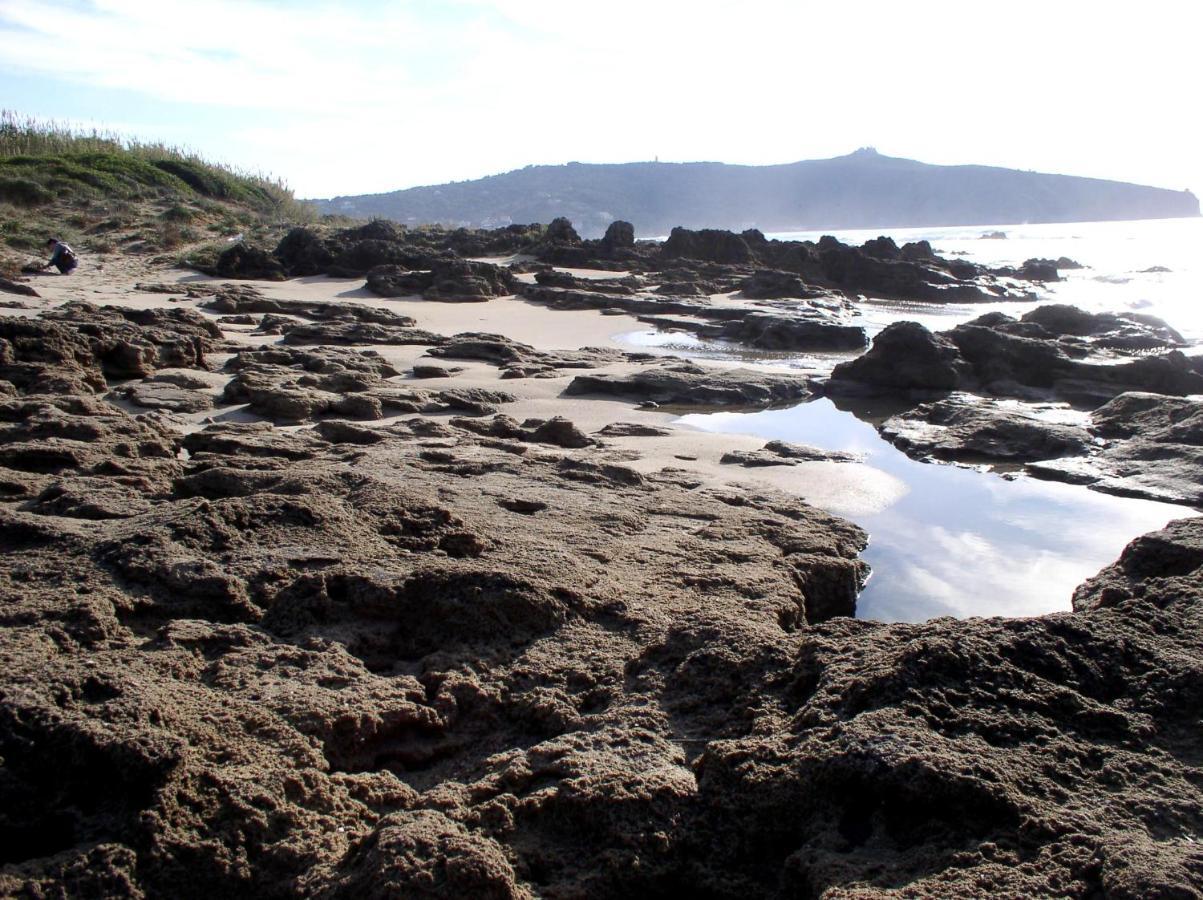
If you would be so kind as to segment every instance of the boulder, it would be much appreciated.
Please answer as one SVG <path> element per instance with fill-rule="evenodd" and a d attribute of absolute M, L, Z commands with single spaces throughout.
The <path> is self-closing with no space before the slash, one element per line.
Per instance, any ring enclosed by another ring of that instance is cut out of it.
<path fill-rule="evenodd" d="M 606 252 L 612 254 L 620 250 L 627 250 L 635 247 L 635 230 L 631 223 L 619 220 L 611 223 L 608 227 L 601 241 L 601 247 Z"/>
<path fill-rule="evenodd" d="M 546 241 L 551 243 L 580 244 L 582 240 L 569 219 L 562 217 L 557 217 L 549 224 L 544 235 Z"/>
<path fill-rule="evenodd" d="M 876 336 L 869 351 L 856 359 L 836 365 L 827 386 L 829 390 L 856 390 L 857 386 L 884 391 L 950 391 L 962 386 L 969 373 L 969 367 L 961 357 L 956 346 L 947 337 L 933 333 L 919 323 L 904 321 L 890 324 Z"/>
<path fill-rule="evenodd" d="M 286 273 L 281 262 L 265 249 L 239 242 L 234 244 L 220 254 L 210 274 L 223 278 L 280 281 L 286 280 Z"/>
<path fill-rule="evenodd" d="M 683 258 L 708 261 L 723 264 L 744 264 L 751 261 L 752 254 L 744 238 L 729 231 L 710 229 L 694 231 L 680 227 L 672 228 L 669 238 L 661 246 L 661 256 L 666 259 Z"/>

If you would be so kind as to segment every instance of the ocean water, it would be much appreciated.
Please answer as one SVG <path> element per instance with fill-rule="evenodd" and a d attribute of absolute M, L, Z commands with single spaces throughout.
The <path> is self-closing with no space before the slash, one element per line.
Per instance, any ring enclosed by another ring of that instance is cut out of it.
<path fill-rule="evenodd" d="M 1203 342 L 1203 218 L 1116 222 L 978 226 L 901 229 L 877 229 L 832 232 L 838 239 L 855 246 L 879 235 L 890 235 L 898 244 L 927 238 L 939 255 L 957 257 L 992 267 L 1020 264 L 1028 258 L 1071 258 L 1087 268 L 1061 271 L 1064 281 L 1039 288 L 1041 302 L 1069 303 L 1094 312 L 1140 312 L 1162 317 L 1192 342 Z M 872 334 L 889 322 L 908 316 L 944 329 L 996 308 L 1017 315 L 1032 306 L 1025 303 L 972 304 L 946 307 L 872 302 L 865 304 L 865 323 Z M 794 232 L 768 235 L 783 240 L 818 240 L 825 232 Z M 1006 239 L 982 238 L 990 232 L 1004 232 Z"/>
<path fill-rule="evenodd" d="M 884 511 L 850 517 L 870 533 L 870 545 L 863 556 L 875 571 L 858 603 L 859 617 L 889 621 L 919 621 L 938 616 L 1023 616 L 1069 609 L 1073 588 L 1116 558 L 1131 538 L 1196 512 L 1186 507 L 1105 495 L 1083 487 L 1043 482 L 1017 474 L 913 461 L 880 438 L 869 422 L 822 399 L 790 408 L 750 413 L 691 414 L 679 422 L 702 430 L 756 435 L 863 453 L 867 464 L 898 478 L 908 490 Z M 858 244 L 884 233 L 901 243 L 927 238 L 940 255 L 955 255 L 990 266 L 1016 265 L 1031 257 L 1070 257 L 1088 268 L 1063 272 L 1066 281 L 1038 288 L 1038 302 L 948 306 L 872 301 L 861 303 L 861 320 L 872 335 L 893 320 L 912 319 L 941 330 L 996 308 L 1016 316 L 1042 302 L 1068 302 L 1092 311 L 1136 311 L 1163 317 L 1194 345 L 1185 352 L 1203 353 L 1203 218 L 1136 222 L 982 226 L 833 232 L 844 242 Z M 639 332 L 629 342 L 695 357 L 823 372 L 844 356 L 755 354 L 679 336 Z M 779 238 L 817 240 L 824 232 L 770 235 Z M 1005 231 L 1007 239 L 982 239 L 990 231 Z"/>

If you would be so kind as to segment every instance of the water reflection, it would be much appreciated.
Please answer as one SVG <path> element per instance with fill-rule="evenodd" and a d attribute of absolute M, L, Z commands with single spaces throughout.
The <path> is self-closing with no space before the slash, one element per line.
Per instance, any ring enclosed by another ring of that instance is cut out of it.
<path fill-rule="evenodd" d="M 891 621 L 920 621 L 937 616 L 1025 616 L 1069 609 L 1073 588 L 1113 560 L 1134 536 L 1163 527 L 1169 520 L 1195 514 L 1181 506 L 1107 496 L 1080 487 L 1019 478 L 1011 480 L 993 472 L 913 461 L 880 438 L 871 423 L 896 411 L 884 406 L 857 409 L 858 417 L 838 409 L 828 400 L 822 399 L 788 409 L 749 413 L 692 414 L 682 417 L 680 423 L 708 431 L 742 433 L 864 453 L 865 464 L 884 471 L 904 482 L 909 490 L 885 510 L 850 517 L 870 533 L 870 545 L 863 556 L 875 571 L 858 604 L 859 617 Z"/>

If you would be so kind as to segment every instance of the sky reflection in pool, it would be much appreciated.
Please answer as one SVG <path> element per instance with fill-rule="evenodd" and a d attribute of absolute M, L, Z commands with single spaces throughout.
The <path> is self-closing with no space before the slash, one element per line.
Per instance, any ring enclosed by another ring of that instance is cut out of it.
<path fill-rule="evenodd" d="M 1187 507 L 1109 496 L 1080 487 L 1020 478 L 1011 481 L 995 473 L 913 461 L 880 438 L 873 426 L 821 399 L 792 408 L 751 413 L 690 414 L 681 418 L 680 423 L 708 431 L 749 434 L 866 454 L 866 464 L 893 474 L 908 486 L 908 492 L 884 511 L 850 517 L 870 533 L 870 544 L 863 556 L 875 571 L 858 603 L 858 617 L 890 621 L 920 621 L 939 616 L 1024 616 L 1069 609 L 1073 588 L 1115 559 L 1133 537 L 1163 527 L 1169 520 L 1195 514 Z"/>

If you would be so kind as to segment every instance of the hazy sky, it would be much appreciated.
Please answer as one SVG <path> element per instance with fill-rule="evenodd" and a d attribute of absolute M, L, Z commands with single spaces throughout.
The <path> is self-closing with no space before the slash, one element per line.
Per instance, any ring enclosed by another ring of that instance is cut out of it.
<path fill-rule="evenodd" d="M 937 163 L 976 163 L 1102 177 L 1203 192 L 1197 16 L 1190 0 L 985 2 L 745 0 L 741 2 L 634 0 L 411 0 L 331 3 L 276 0 L 0 0 L 0 106 L 23 113 L 178 143 L 214 159 L 281 176 L 304 197 L 361 193 L 478 177 L 535 163 L 710 160 L 756 164 L 835 156 L 869 144 L 886 154 Z"/>

